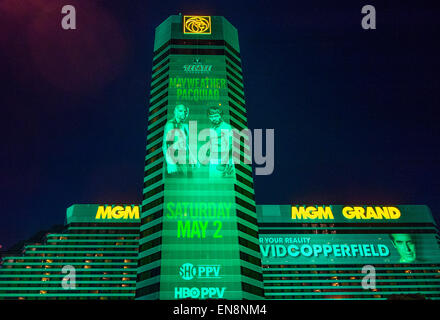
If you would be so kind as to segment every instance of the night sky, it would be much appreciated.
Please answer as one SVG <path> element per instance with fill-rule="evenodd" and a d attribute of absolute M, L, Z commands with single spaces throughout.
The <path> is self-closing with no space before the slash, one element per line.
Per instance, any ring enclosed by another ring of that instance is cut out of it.
<path fill-rule="evenodd" d="M 275 128 L 275 170 L 272 175 L 254 177 L 257 204 L 427 204 L 436 217 L 440 219 L 439 125 L 440 87 L 439 6 L 422 1 L 337 1 L 184 1 L 0 0 L 1 144 L 1 184 L 0 245 L 5 249 L 39 231 L 64 222 L 66 208 L 76 203 L 140 203 L 142 199 L 143 170 L 145 153 L 148 100 L 151 75 L 154 29 L 171 14 L 223 15 L 239 30 L 249 128 Z M 77 31 L 61 29 L 61 7 L 67 4 L 75 5 L 77 13 Z M 367 4 L 375 5 L 377 12 L 377 29 L 366 31 L 361 28 L 361 7 Z"/>

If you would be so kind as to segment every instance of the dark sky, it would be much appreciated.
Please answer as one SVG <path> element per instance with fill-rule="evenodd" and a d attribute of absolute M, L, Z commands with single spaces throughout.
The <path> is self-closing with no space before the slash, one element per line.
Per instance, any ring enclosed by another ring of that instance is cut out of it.
<path fill-rule="evenodd" d="M 148 99 L 151 74 L 154 28 L 173 13 L 224 15 L 239 31 L 249 128 L 275 128 L 275 172 L 269 176 L 257 176 L 255 180 L 257 204 L 428 204 L 436 217 L 440 217 L 439 130 L 440 82 L 439 7 L 423 1 L 333 1 L 184 1 L 0 0 L 1 140 L 1 195 L 0 244 L 4 249 L 38 231 L 63 222 L 66 208 L 74 203 L 141 203 Z M 61 7 L 66 4 L 74 4 L 77 11 L 77 31 L 61 30 Z M 361 27 L 361 7 L 367 4 L 375 5 L 377 12 L 377 30 L 364 31 Z"/>

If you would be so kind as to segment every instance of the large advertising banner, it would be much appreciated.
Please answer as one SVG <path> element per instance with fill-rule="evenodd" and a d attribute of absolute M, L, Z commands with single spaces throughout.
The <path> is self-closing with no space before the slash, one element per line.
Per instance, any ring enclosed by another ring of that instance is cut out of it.
<path fill-rule="evenodd" d="M 260 235 L 260 248 L 262 255 L 262 263 L 279 265 L 292 264 L 384 264 L 409 264 L 440 263 L 440 252 L 438 243 L 434 234 L 416 234 L 394 233 L 392 234 L 266 234 Z"/>
<path fill-rule="evenodd" d="M 238 277 L 240 273 L 238 248 L 235 219 L 234 192 L 235 168 L 232 159 L 232 128 L 229 121 L 228 96 L 225 68 L 225 58 L 221 56 L 196 56 L 171 56 L 168 96 L 168 118 L 164 128 L 162 150 L 164 157 L 165 202 L 164 206 L 163 245 L 168 247 L 162 254 L 161 281 L 161 299 L 182 299 L 186 298 L 207 299 L 229 299 L 240 298 L 241 284 Z"/>
<path fill-rule="evenodd" d="M 435 223 L 428 207 L 423 205 L 399 205 L 395 206 L 383 205 L 369 205 L 365 206 L 353 205 L 266 205 L 257 207 L 257 213 L 259 217 L 259 221 L 263 223 L 305 223 L 346 224 L 348 223 L 360 226 L 364 224 L 384 223 L 389 225 L 405 223 L 422 223 L 430 225 Z"/>
<path fill-rule="evenodd" d="M 406 264 L 440 263 L 440 250 L 434 227 L 435 223 L 428 207 L 419 205 L 394 206 L 372 205 L 363 206 L 355 205 L 267 205 L 257 207 L 258 219 L 260 223 L 260 237 L 259 241 L 263 264 Z"/>

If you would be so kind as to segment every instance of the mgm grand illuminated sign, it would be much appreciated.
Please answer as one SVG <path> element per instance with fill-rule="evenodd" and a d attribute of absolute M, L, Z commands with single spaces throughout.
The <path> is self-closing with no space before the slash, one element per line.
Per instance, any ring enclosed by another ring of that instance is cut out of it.
<path fill-rule="evenodd" d="M 434 221 L 428 207 L 422 206 L 399 205 L 395 206 L 371 205 L 364 206 L 342 205 L 270 205 L 257 207 L 258 220 L 260 224 L 259 233 L 259 243 L 263 264 L 285 265 L 312 264 L 373 264 L 440 263 L 440 253 Z"/>
<path fill-rule="evenodd" d="M 129 219 L 139 219 L 139 206 L 124 206 L 126 207 L 120 206 L 99 206 L 96 214 L 95 219 L 99 220 L 102 219 L 107 220 L 116 219 L 120 219 L 124 220 Z"/>
<path fill-rule="evenodd" d="M 351 220 L 395 220 L 401 218 L 401 213 L 399 209 L 395 207 L 384 207 L 376 206 L 358 207 L 344 206 L 341 213 L 344 218 Z M 316 206 L 300 207 L 292 206 L 291 211 L 291 216 L 293 220 L 320 219 L 334 220 L 335 218 L 331 206 Z"/>

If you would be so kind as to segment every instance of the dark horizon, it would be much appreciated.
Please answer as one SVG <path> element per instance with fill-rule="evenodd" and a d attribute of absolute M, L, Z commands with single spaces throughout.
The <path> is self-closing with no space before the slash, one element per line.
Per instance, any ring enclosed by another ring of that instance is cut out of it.
<path fill-rule="evenodd" d="M 435 39 L 439 38 L 438 5 L 423 1 L 409 5 L 397 1 L 379 2 L 340 1 L 336 3 L 296 3 L 254 2 L 251 7 L 230 0 L 219 3 L 182 1 L 178 8 L 171 1 L 149 2 L 91 1 L 87 3 L 71 2 L 76 8 L 78 29 L 67 31 L 60 28 L 62 1 L 54 0 L 50 5 L 43 0 L 20 6 L 12 0 L 0 1 L 0 55 L 3 73 L 2 82 L 4 120 L 2 130 L 4 152 L 0 162 L 4 177 L 1 185 L 3 212 L 0 227 L 0 251 L 56 224 L 63 224 L 67 207 L 79 203 L 141 203 L 142 197 L 148 102 L 151 76 L 154 29 L 171 14 L 222 15 L 238 29 L 248 115 L 248 128 L 275 129 L 275 170 L 271 176 L 254 176 L 256 204 L 344 204 L 389 205 L 428 204 L 437 222 L 440 216 L 439 185 L 439 135 L 437 110 L 440 100 L 440 51 Z M 361 8 L 367 4 L 375 5 L 377 12 L 377 30 L 361 29 Z"/>

